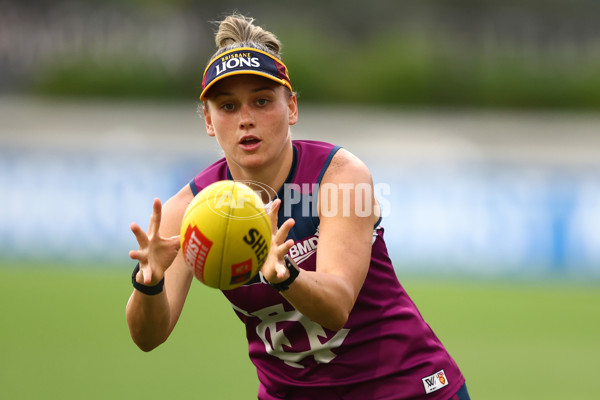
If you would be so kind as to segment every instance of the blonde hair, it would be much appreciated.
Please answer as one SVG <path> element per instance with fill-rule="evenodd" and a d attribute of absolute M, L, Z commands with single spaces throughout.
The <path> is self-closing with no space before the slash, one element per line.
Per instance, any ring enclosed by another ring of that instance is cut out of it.
<path fill-rule="evenodd" d="M 246 47 L 257 49 L 267 53 L 281 61 L 281 51 L 282 45 L 278 38 L 272 33 L 260 27 L 253 24 L 255 19 L 236 13 L 219 22 L 215 22 L 218 26 L 218 30 L 215 35 L 215 43 L 218 49 L 209 60 L 208 65 L 209 65 L 222 54 L 237 48 Z M 208 106 L 204 100 L 197 110 L 208 110 Z M 285 86 L 288 94 L 292 96 L 297 94 L 290 87 Z"/>
<path fill-rule="evenodd" d="M 250 47 L 264 51 L 281 60 L 280 54 L 282 45 L 274 34 L 260 27 L 253 24 L 254 18 L 244 16 L 240 14 L 234 14 L 227 17 L 219 23 L 219 28 L 215 35 L 215 43 L 218 49 L 216 53 L 211 58 L 210 62 L 224 52 L 241 47 Z"/>

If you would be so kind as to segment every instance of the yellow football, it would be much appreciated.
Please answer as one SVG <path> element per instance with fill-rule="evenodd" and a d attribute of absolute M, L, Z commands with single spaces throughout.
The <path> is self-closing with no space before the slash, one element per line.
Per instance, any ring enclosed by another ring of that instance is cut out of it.
<path fill-rule="evenodd" d="M 270 247 L 272 231 L 271 222 L 261 198 L 246 184 L 233 181 L 218 181 L 208 186 L 195 196 L 187 208 L 182 221 L 181 230 L 181 247 L 186 263 L 198 280 L 210 287 L 225 290 L 233 289 L 247 283 L 255 276 L 266 259 Z"/>

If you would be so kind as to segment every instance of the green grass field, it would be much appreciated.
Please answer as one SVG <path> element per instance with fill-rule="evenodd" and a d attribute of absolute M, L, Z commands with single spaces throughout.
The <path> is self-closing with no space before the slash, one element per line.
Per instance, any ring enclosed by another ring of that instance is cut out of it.
<path fill-rule="evenodd" d="M 39 268 L 4 263 L 0 269 L 0 303 L 2 307 L 2 325 L 0 331 L 0 397 L 4 399 L 249 399 L 256 398 L 257 382 L 254 369 L 247 356 L 244 329 L 220 293 L 194 282 L 180 322 L 167 342 L 151 353 L 142 353 L 131 341 L 125 320 L 125 305 L 131 291 L 129 270 L 112 268 L 73 269 L 49 267 Z M 426 318 L 463 370 L 473 399 L 598 399 L 595 385 L 596 361 L 600 356 L 600 283 L 501 281 L 431 281 L 414 277 L 404 281 L 404 285 Z"/>

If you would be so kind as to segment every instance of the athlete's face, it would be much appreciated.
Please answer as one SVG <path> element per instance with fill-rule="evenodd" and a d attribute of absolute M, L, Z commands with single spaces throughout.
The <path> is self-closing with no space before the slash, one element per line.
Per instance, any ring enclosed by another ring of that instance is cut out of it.
<path fill-rule="evenodd" d="M 278 159 L 285 148 L 291 142 L 289 126 L 296 123 L 298 113 L 296 97 L 278 83 L 262 77 L 248 74 L 229 77 L 218 82 L 210 91 L 204 111 L 207 132 L 209 136 L 215 136 L 223 150 L 228 161 L 237 164 L 240 168 L 250 169 L 263 166 Z"/>

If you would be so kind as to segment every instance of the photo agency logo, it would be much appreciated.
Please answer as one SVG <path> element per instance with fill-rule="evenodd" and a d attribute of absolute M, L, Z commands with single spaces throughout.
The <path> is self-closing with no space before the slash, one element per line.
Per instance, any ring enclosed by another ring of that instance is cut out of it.
<path fill-rule="evenodd" d="M 321 185 L 317 184 L 285 184 L 279 194 L 270 186 L 260 182 L 248 180 L 235 181 L 237 185 L 215 188 L 208 195 L 210 209 L 217 214 L 224 217 L 235 219 L 248 219 L 263 218 L 275 199 L 281 198 L 284 218 L 289 218 L 299 215 L 303 217 L 315 216 L 328 217 L 342 216 L 347 217 L 354 215 L 361 217 L 369 217 L 375 214 L 384 217 L 390 214 L 390 204 L 388 197 L 391 192 L 390 184 L 380 183 L 372 185 L 366 183 L 356 184 L 342 184 L 326 183 Z"/>
<path fill-rule="evenodd" d="M 206 196 L 209 209 L 218 215 L 226 218 L 246 220 L 264 218 L 269 206 L 277 195 L 275 191 L 270 187 L 260 182 L 247 180 L 240 180 L 231 185 L 218 185 L 210 189 Z"/>
<path fill-rule="evenodd" d="M 390 184 L 380 183 L 373 185 L 366 183 L 353 184 L 347 183 L 326 183 L 321 185 L 317 184 L 284 184 L 283 201 L 284 216 L 290 217 L 294 214 L 292 210 L 295 206 L 300 208 L 302 216 L 318 215 L 322 217 L 331 217 L 340 216 L 347 217 L 354 215 L 361 217 L 370 217 L 375 213 L 383 217 L 389 215 L 390 204 L 387 198 L 391 192 Z"/>

